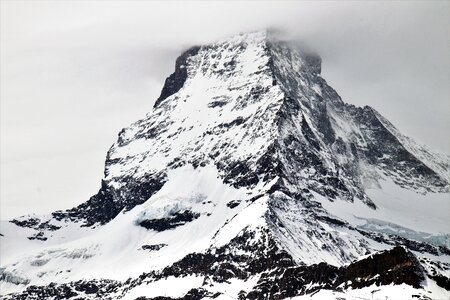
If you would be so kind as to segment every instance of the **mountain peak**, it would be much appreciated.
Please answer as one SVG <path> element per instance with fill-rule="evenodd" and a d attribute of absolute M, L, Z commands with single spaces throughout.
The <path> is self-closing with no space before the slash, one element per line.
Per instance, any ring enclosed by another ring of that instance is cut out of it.
<path fill-rule="evenodd" d="M 448 229 L 448 210 L 438 209 L 448 204 L 448 157 L 442 157 L 404 136 L 388 121 L 372 108 L 346 104 L 322 77 L 320 56 L 293 43 L 277 39 L 265 30 L 233 36 L 208 45 L 191 47 L 177 59 L 174 73 L 169 76 L 152 111 L 144 118 L 123 129 L 107 154 L 101 189 L 87 201 L 69 210 L 55 212 L 48 216 L 18 218 L 2 227 L 2 265 L 0 276 L 8 288 L 33 284 L 21 294 L 12 294 L 5 299 L 51 298 L 63 292 L 67 297 L 110 298 L 152 296 L 164 296 L 168 281 L 187 288 L 172 298 L 214 298 L 221 295 L 249 299 L 269 298 L 280 299 L 314 293 L 323 288 L 343 291 L 376 285 L 411 284 L 411 295 L 417 296 L 426 276 L 444 288 L 448 288 L 450 266 L 442 262 L 450 255 Z M 410 252 L 400 247 L 374 254 L 395 245 L 405 246 Z M 29 245 L 30 253 L 21 254 L 23 245 Z M 87 269 L 95 279 L 85 280 Z M 3 261 L 5 248 L 9 256 Z"/>
<path fill-rule="evenodd" d="M 194 78 L 196 74 L 202 71 L 204 76 L 214 77 L 225 82 L 231 76 L 236 75 L 245 76 L 249 76 L 253 75 L 257 72 L 268 71 L 272 71 L 272 66 L 274 51 L 280 51 L 279 55 L 286 55 L 295 56 L 298 62 L 302 61 L 302 65 L 306 72 L 313 74 L 320 74 L 321 68 L 321 60 L 320 56 L 309 49 L 280 39 L 275 31 L 271 30 L 261 30 L 252 32 L 239 34 L 228 38 L 222 39 L 214 43 L 202 46 L 194 46 L 185 51 L 176 59 L 175 70 L 166 80 L 160 96 L 155 103 L 156 108 L 163 100 L 177 92 L 183 87 L 187 80 Z"/>
<path fill-rule="evenodd" d="M 241 187 L 252 188 L 258 185 L 269 191 L 280 190 L 290 195 L 302 195 L 307 198 L 312 196 L 311 191 L 333 199 L 340 198 L 349 201 L 362 201 L 370 207 L 376 208 L 364 190 L 377 181 L 381 172 L 403 186 L 421 192 L 448 191 L 448 179 L 441 176 L 449 165 L 442 158 L 407 140 L 386 120 L 371 107 L 360 108 L 344 103 L 335 90 L 320 76 L 321 57 L 295 44 L 279 40 L 266 30 L 233 36 L 208 45 L 192 47 L 178 57 L 174 73 L 168 77 L 152 112 L 143 119 L 122 130 L 117 141 L 108 152 L 105 167 L 105 175 L 100 192 L 78 208 L 54 214 L 59 218 L 72 217 L 88 218 L 86 225 L 108 222 L 124 209 L 128 210 L 148 199 L 165 184 L 169 170 L 191 164 L 194 168 L 213 165 L 224 182 L 237 188 Z"/>

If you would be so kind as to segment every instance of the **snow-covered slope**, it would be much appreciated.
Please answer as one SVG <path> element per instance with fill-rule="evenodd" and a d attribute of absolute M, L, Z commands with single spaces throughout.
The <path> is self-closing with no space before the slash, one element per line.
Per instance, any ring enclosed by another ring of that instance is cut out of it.
<path fill-rule="evenodd" d="M 63 294 L 67 297 L 126 299 L 165 297 L 191 299 L 214 297 L 281 299 L 321 291 L 318 295 L 340 295 L 351 289 L 352 296 L 378 289 L 392 290 L 391 284 L 408 284 L 408 291 L 437 298 L 448 294 L 450 271 L 449 199 L 448 156 L 437 154 L 401 134 L 392 124 L 370 107 L 359 108 L 345 103 L 321 76 L 321 60 L 318 55 L 294 44 L 280 41 L 266 30 L 239 35 L 208 45 L 190 48 L 177 59 L 175 72 L 168 77 L 153 110 L 146 117 L 121 130 L 117 142 L 108 150 L 102 186 L 98 193 L 77 207 L 45 216 L 26 216 L 1 224 L 1 250 L 0 289 L 6 299 L 44 299 Z"/>

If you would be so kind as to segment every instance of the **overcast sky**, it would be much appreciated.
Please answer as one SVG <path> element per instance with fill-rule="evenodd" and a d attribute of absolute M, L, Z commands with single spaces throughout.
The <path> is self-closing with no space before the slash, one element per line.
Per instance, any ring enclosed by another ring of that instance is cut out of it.
<path fill-rule="evenodd" d="M 1 109 L 1 147 L 0 218 L 5 219 L 28 213 L 46 213 L 58 209 L 68 208 L 85 201 L 99 189 L 105 156 L 121 128 L 144 116 L 158 96 L 165 78 L 172 72 L 177 54 L 190 45 L 210 42 L 235 33 L 269 27 L 279 28 L 316 49 L 323 58 L 323 76 L 348 103 L 373 106 L 404 133 L 441 152 L 449 153 L 449 50 L 449 1 L 379 2 L 283 2 L 279 1 L 217 2 L 73 1 L 61 1 L 1 1 L 1 71 L 0 75 Z"/>

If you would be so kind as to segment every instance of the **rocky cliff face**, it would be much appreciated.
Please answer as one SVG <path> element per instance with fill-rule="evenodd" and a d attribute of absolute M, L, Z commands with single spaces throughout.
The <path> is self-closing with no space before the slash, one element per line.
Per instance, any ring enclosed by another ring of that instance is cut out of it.
<path fill-rule="evenodd" d="M 19 218 L 6 225 L 4 255 L 8 255 L 3 274 L 28 281 L 17 284 L 3 276 L 4 285 L 12 291 L 25 291 L 7 296 L 13 299 L 32 297 L 50 298 L 64 290 L 69 297 L 129 298 L 166 296 L 171 298 L 198 299 L 223 296 L 279 299 L 326 290 L 341 291 L 405 283 L 416 293 L 431 277 L 439 287 L 430 292 L 438 294 L 448 290 L 449 264 L 445 263 L 449 256 L 448 213 L 438 208 L 447 205 L 449 158 L 433 152 L 404 136 L 388 121 L 371 107 L 360 108 L 345 103 L 321 76 L 321 57 L 262 31 L 232 37 L 213 44 L 189 49 L 177 59 L 175 72 L 168 77 L 151 113 L 119 133 L 118 141 L 108 151 L 102 185 L 98 193 L 77 207 L 48 216 Z M 19 243 L 31 243 L 29 250 L 23 252 L 19 264 L 11 249 Z M 396 246 L 404 246 L 359 261 L 361 256 Z M 168 291 L 163 283 L 180 282 L 178 292 Z M 12 240 L 10 236 L 21 228 L 22 241 Z M 415 255 L 423 255 L 431 258 L 418 260 Z M 50 288 L 47 284 L 53 281 L 61 283 Z M 30 282 L 41 286 L 27 288 Z"/>

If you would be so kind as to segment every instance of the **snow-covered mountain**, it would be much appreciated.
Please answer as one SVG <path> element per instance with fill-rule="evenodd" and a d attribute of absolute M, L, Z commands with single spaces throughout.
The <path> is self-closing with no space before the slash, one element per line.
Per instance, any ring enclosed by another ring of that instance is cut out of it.
<path fill-rule="evenodd" d="M 299 298 L 335 299 L 396 298 L 447 299 L 450 288 L 450 244 L 449 157 L 434 152 L 403 135 L 387 120 L 368 105 L 362 108 L 346 104 L 321 76 L 321 57 L 301 46 L 279 40 L 271 32 L 259 31 L 239 35 L 210 44 L 189 49 L 177 59 L 174 73 L 167 78 L 160 96 L 149 114 L 120 132 L 117 141 L 108 151 L 101 189 L 87 201 L 76 207 L 44 216 L 31 215 L 1 223 L 1 247 L 0 290 L 3 299 L 272 299 Z"/>

